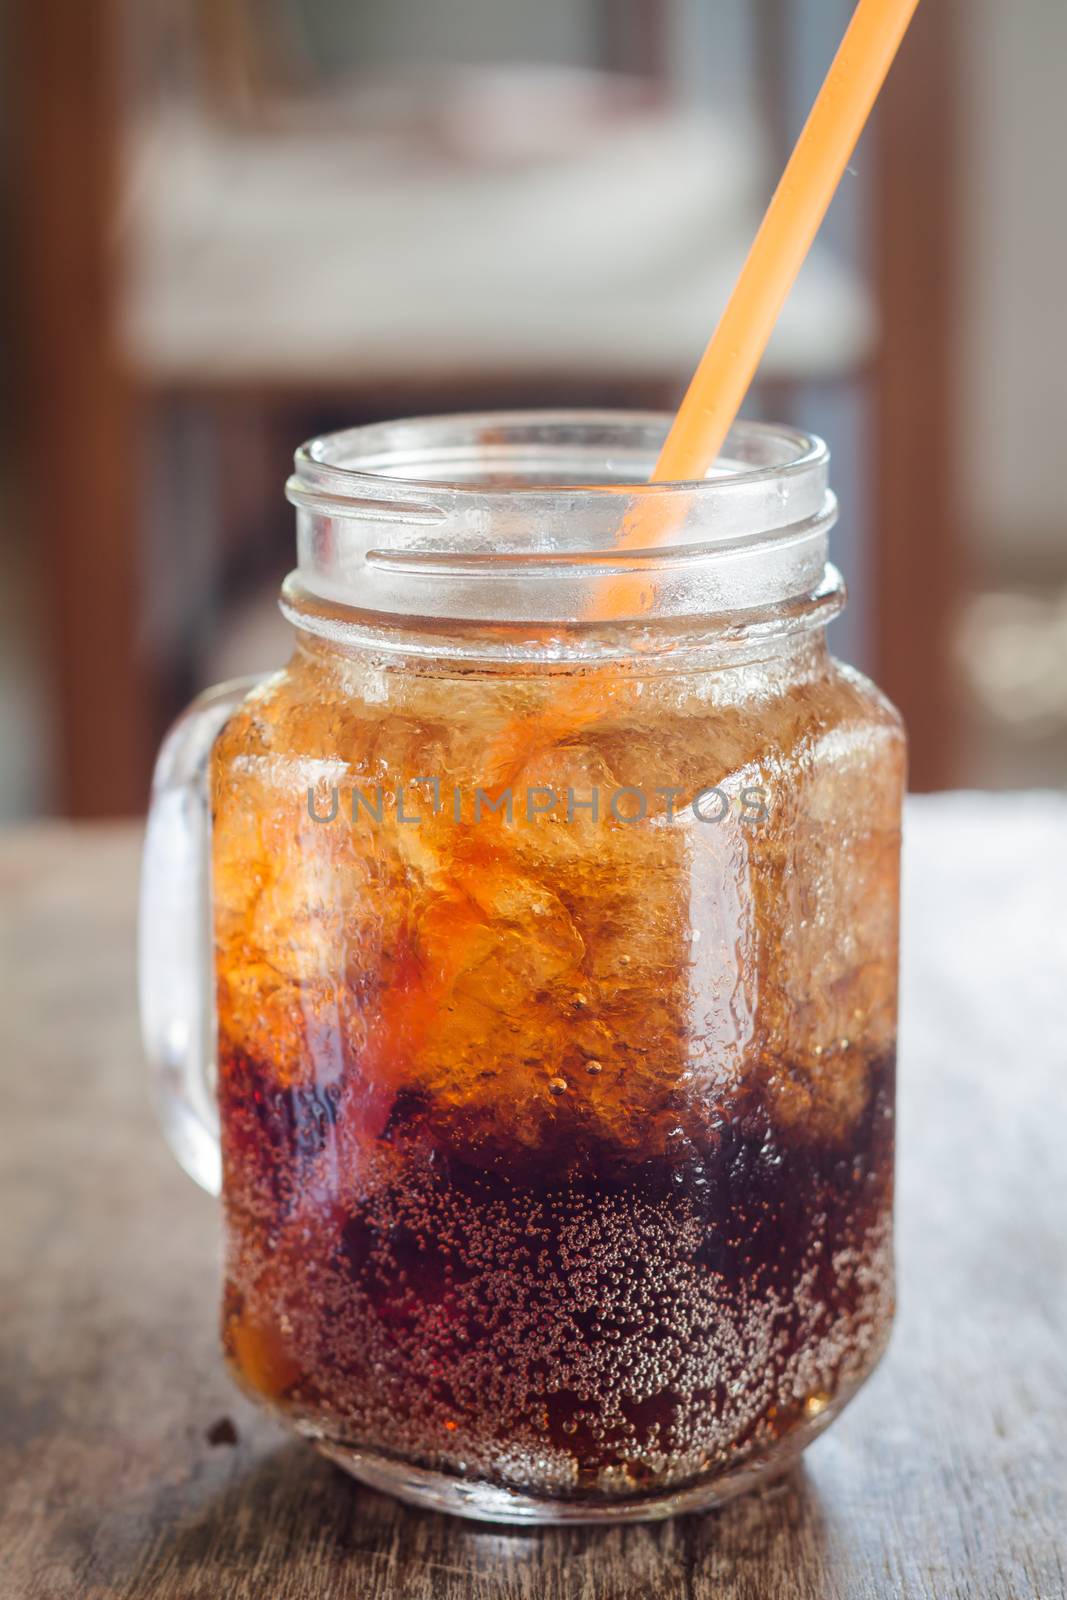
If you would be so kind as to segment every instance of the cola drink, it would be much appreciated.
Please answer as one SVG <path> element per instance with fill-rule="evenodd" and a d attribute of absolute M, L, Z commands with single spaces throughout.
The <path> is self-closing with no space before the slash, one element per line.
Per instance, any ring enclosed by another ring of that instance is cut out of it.
<path fill-rule="evenodd" d="M 239 1382 L 373 1482 L 451 1480 L 558 1511 L 709 1502 L 767 1462 L 785 1464 L 842 1405 L 881 1355 L 892 1316 L 893 1103 L 899 830 L 904 748 L 898 717 L 863 679 L 831 662 L 820 640 L 799 641 L 779 661 L 619 675 L 599 714 L 572 730 L 549 714 L 567 678 L 498 663 L 491 672 L 421 655 L 381 662 L 306 641 L 291 668 L 252 697 L 227 727 L 213 756 L 214 900 L 227 1275 L 222 1337 Z"/>

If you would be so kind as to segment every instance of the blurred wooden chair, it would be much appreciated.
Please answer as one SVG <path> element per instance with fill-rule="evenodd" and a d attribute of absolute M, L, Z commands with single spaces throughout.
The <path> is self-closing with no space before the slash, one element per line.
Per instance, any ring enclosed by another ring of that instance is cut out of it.
<path fill-rule="evenodd" d="M 256 253 L 227 221 L 227 208 L 250 204 L 257 179 L 248 125 L 292 124 L 276 68 L 247 0 L 199 0 L 193 12 L 208 95 L 233 114 L 204 155 L 209 183 L 220 151 L 231 162 L 209 201 L 219 222 L 206 244 L 156 273 L 119 252 L 115 224 L 167 168 L 146 165 L 140 196 L 125 163 L 127 17 L 121 0 L 17 0 L 19 242 L 24 425 L 32 517 L 49 570 L 55 647 L 61 808 L 75 815 L 103 815 L 140 809 L 150 757 L 162 723 L 189 686 L 190 639 L 213 621 L 218 560 L 209 508 L 186 503 L 183 527 L 164 528 L 163 568 L 138 533 L 155 418 L 166 408 L 195 408 L 258 448 L 242 417 L 290 415 L 299 404 L 350 418 L 469 404 L 590 403 L 670 404 L 707 329 L 707 315 L 729 285 L 689 273 L 664 297 L 639 276 L 610 295 L 529 297 L 509 326 L 485 293 L 453 304 L 435 327 L 404 341 L 405 318 L 375 309 L 373 273 L 362 281 L 373 314 L 354 292 L 347 324 L 310 318 L 285 340 L 298 293 L 313 304 L 315 277 L 301 280 L 277 243 Z M 894 337 L 879 363 L 879 679 L 910 717 L 916 783 L 936 786 L 947 769 L 945 628 L 952 526 L 945 303 L 950 284 L 947 168 L 923 154 L 943 142 L 947 15 L 943 6 L 919 17 L 881 111 L 878 218 L 879 298 Z M 799 286 L 770 368 L 772 390 L 818 373 L 853 370 L 864 361 L 869 337 L 862 300 L 829 264 L 806 309 Z M 654 57 L 664 9 L 652 3 L 636 6 L 630 34 Z M 256 295 L 219 296 L 217 284 L 240 281 L 256 260 Z M 217 495 L 241 493 L 228 474 L 215 472 Z M 605 57 L 618 66 L 619 39 L 605 38 Z M 288 149 L 277 132 L 272 160 Z M 165 233 L 168 205 L 154 213 Z"/>

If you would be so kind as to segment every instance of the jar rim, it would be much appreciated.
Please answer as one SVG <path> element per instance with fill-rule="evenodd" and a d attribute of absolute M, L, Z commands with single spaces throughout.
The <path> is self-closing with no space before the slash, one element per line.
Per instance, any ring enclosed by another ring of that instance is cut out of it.
<path fill-rule="evenodd" d="M 828 483 L 829 452 L 821 439 L 772 423 L 738 422 L 728 436 L 724 453 L 705 479 L 689 483 L 647 482 L 671 422 L 666 412 L 557 410 L 468 413 L 378 423 L 320 437 L 301 447 L 286 491 L 297 510 L 298 573 L 303 588 L 316 598 L 364 612 L 471 622 L 576 623 L 599 615 L 609 593 L 612 615 L 622 619 L 717 615 L 766 606 L 813 592 L 822 580 L 837 505 Z"/>
<path fill-rule="evenodd" d="M 436 510 L 429 498 L 435 491 L 466 498 L 484 496 L 549 498 L 617 495 L 631 502 L 635 497 L 697 496 L 699 501 L 826 469 L 829 449 L 819 436 L 781 424 L 740 419 L 732 425 L 717 463 L 703 479 L 656 482 L 629 474 L 597 479 L 538 478 L 528 475 L 547 454 L 558 461 L 561 452 L 592 461 L 597 448 L 566 443 L 567 434 L 632 432 L 635 445 L 627 452 L 614 445 L 611 457 L 635 462 L 642 457 L 655 457 L 673 419 L 662 411 L 563 408 L 436 414 L 365 424 L 311 438 L 297 449 L 286 495 L 299 508 L 325 510 L 327 500 L 367 515 L 374 501 L 406 501 L 402 515 Z M 486 474 L 486 462 L 513 463 L 510 482 Z M 453 471 L 445 475 L 409 469 L 421 463 L 424 468 L 451 463 Z"/>

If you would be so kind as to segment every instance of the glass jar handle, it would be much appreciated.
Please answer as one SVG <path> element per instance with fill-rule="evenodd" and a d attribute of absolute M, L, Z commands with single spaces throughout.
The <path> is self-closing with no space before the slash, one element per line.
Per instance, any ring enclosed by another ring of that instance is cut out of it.
<path fill-rule="evenodd" d="M 220 1193 L 221 1163 L 215 1090 L 216 1052 L 210 869 L 210 755 L 216 737 L 261 676 L 236 679 L 206 691 L 186 709 L 166 734 L 155 765 L 141 874 L 138 959 L 141 1027 L 163 1131 L 180 1164 L 208 1193 Z"/>

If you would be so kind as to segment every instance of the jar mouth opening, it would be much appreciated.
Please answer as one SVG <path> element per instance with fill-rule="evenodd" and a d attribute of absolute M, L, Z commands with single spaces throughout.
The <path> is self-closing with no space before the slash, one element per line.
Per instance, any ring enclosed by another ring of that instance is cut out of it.
<path fill-rule="evenodd" d="M 308 593 L 364 612 L 518 624 L 571 623 L 598 616 L 645 618 L 720 615 L 810 594 L 822 579 L 836 503 L 828 484 L 829 453 L 822 441 L 807 433 L 768 423 L 738 422 L 710 476 L 698 482 L 651 484 L 647 481 L 671 422 L 668 415 L 654 412 L 534 411 L 430 417 L 375 424 L 319 438 L 302 447 L 286 493 L 297 509 L 298 572 Z"/>
<path fill-rule="evenodd" d="M 314 438 L 297 449 L 288 498 L 304 506 L 315 496 L 363 508 L 371 501 L 406 501 L 405 514 L 437 509 L 420 497 L 435 490 L 459 497 L 494 496 L 601 498 L 615 494 L 631 503 L 635 497 L 698 496 L 698 501 L 825 470 L 829 452 L 821 439 L 803 431 L 772 423 L 738 421 L 731 429 L 719 458 L 703 479 L 650 483 L 648 479 L 673 418 L 666 412 L 569 409 L 427 416 L 365 425 Z"/>

